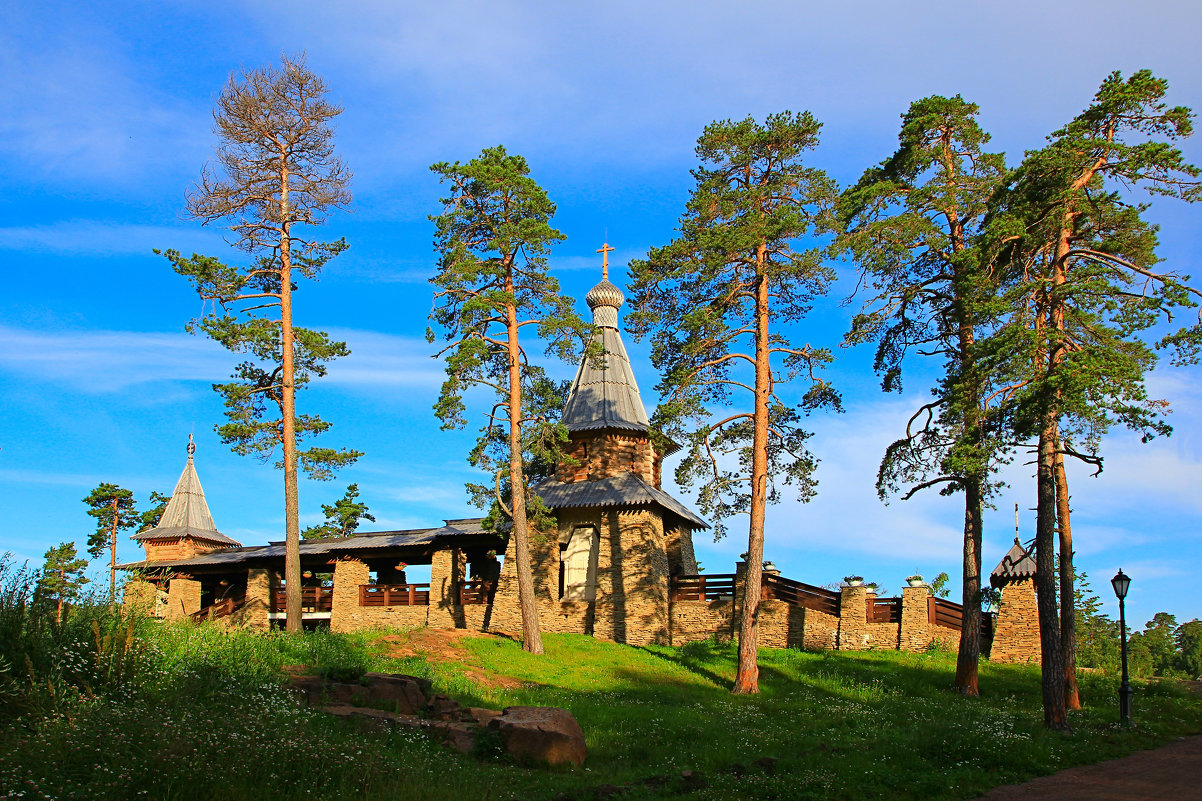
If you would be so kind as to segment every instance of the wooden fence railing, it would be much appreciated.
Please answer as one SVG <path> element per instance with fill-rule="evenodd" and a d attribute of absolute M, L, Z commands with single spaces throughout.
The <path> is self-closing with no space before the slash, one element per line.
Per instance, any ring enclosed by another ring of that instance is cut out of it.
<path fill-rule="evenodd" d="M 496 588 L 496 582 L 481 580 L 467 580 L 459 582 L 459 605 L 477 605 L 489 603 Z"/>
<path fill-rule="evenodd" d="M 762 600 L 780 600 L 798 606 L 836 616 L 840 615 L 840 593 L 771 574 L 764 574 L 762 581 Z"/>
<path fill-rule="evenodd" d="M 372 585 L 360 585 L 359 605 L 365 607 L 406 606 L 420 606 L 429 605 L 429 582 L 418 584 Z"/>
<path fill-rule="evenodd" d="M 868 623 L 876 623 L 897 624 L 901 622 L 902 614 L 901 598 L 867 598 L 866 603 L 866 615 Z"/>
<path fill-rule="evenodd" d="M 195 623 L 199 623 L 205 620 L 221 618 L 231 614 L 244 603 L 244 597 L 229 597 L 216 602 L 190 615 L 190 620 Z"/>
<path fill-rule="evenodd" d="M 302 612 L 328 612 L 332 610 L 333 589 L 329 587 L 302 587 L 301 591 L 302 603 Z M 271 612 L 284 612 L 286 608 L 286 589 L 277 589 L 272 593 Z"/>
<path fill-rule="evenodd" d="M 710 574 L 706 575 L 678 576 L 670 578 L 670 596 L 672 601 L 700 600 L 709 601 L 733 599 L 735 584 L 735 574 Z"/>
<path fill-rule="evenodd" d="M 928 619 L 929 623 L 955 629 L 961 629 L 963 625 L 963 608 L 961 604 L 932 596 L 928 598 Z M 987 612 L 981 612 L 981 637 L 987 640 L 993 638 L 994 624 L 994 614 Z"/>

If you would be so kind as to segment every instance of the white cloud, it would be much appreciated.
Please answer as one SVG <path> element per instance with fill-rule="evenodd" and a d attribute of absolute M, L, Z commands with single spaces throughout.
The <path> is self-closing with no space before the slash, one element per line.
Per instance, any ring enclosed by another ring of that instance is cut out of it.
<path fill-rule="evenodd" d="M 92 220 L 68 220 L 33 226 L 0 227 L 0 250 L 48 252 L 92 256 L 118 254 L 150 255 L 154 249 L 174 248 L 184 253 L 197 252 L 212 252 L 225 246 L 222 237 L 218 230 L 195 227 L 180 227 L 130 224 Z"/>
<path fill-rule="evenodd" d="M 0 325 L 0 369 L 27 378 L 65 384 L 90 395 L 120 392 L 134 386 L 175 381 L 211 382 L 225 380 L 239 358 L 204 337 L 178 333 L 115 331 L 34 331 Z M 337 338 L 345 339 L 351 346 L 353 354 L 333 364 L 322 384 L 346 387 L 433 387 L 443 378 L 438 364 L 429 357 L 429 346 L 418 338 L 391 336 L 374 332 L 341 329 L 330 332 Z"/>

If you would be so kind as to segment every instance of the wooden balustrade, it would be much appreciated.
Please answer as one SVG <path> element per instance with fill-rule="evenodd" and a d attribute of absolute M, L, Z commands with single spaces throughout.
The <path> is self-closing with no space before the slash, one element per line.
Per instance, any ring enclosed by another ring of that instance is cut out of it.
<path fill-rule="evenodd" d="M 874 623 L 899 624 L 902 618 L 902 602 L 900 598 L 866 598 L 866 613 L 867 622 Z"/>
<path fill-rule="evenodd" d="M 764 574 L 762 581 L 762 600 L 780 600 L 798 606 L 836 616 L 840 615 L 841 598 L 840 593 L 771 574 Z"/>
<path fill-rule="evenodd" d="M 329 587 L 301 587 L 301 604 L 302 612 L 328 612 L 332 611 L 333 589 Z M 287 590 L 282 588 L 275 590 L 272 594 L 271 612 L 285 612 Z"/>
<path fill-rule="evenodd" d="M 244 603 L 244 597 L 239 596 L 222 599 L 188 616 L 192 622 L 197 623 L 210 619 L 215 619 L 227 616 L 231 614 Z"/>
<path fill-rule="evenodd" d="M 359 600 L 359 605 L 365 607 L 412 606 L 424 606 L 429 605 L 430 589 L 430 583 L 418 584 L 366 585 L 360 585 Z"/>
<path fill-rule="evenodd" d="M 928 598 L 928 620 L 930 624 L 943 626 L 948 628 L 961 629 L 963 625 L 963 606 L 959 603 L 932 596 Z M 994 617 L 992 613 L 981 612 L 981 638 L 987 640 L 992 639 L 994 627 Z"/>
<path fill-rule="evenodd" d="M 467 580 L 459 582 L 458 596 L 460 605 L 478 605 L 490 603 L 496 588 L 496 582 L 483 580 Z"/>
<path fill-rule="evenodd" d="M 732 600 L 734 595 L 736 574 L 711 574 L 707 575 L 675 576 L 670 579 L 670 596 L 672 601 L 702 600 L 706 601 L 725 600 Z"/>

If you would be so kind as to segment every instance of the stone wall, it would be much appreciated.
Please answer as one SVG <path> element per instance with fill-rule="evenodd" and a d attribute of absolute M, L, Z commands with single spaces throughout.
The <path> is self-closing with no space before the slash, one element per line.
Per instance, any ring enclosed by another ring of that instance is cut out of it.
<path fill-rule="evenodd" d="M 676 523 L 665 530 L 665 540 L 670 574 L 674 576 L 679 575 L 696 575 L 698 572 L 693 543 L 691 529 Z"/>
<path fill-rule="evenodd" d="M 248 572 L 245 600 L 241 608 L 231 615 L 233 624 L 264 632 L 270 629 L 270 615 L 271 594 L 276 584 L 274 572 L 264 568 L 251 568 Z"/>
<path fill-rule="evenodd" d="M 443 629 L 464 628 L 466 624 L 464 609 L 459 602 L 457 589 L 460 582 L 466 578 L 466 557 L 460 549 L 446 549 L 434 552 L 431 564 L 430 596 L 427 623 L 431 628 Z"/>
<path fill-rule="evenodd" d="M 929 622 L 929 600 L 931 592 L 928 586 L 904 587 L 902 593 L 902 607 L 899 649 L 907 651 L 923 651 L 930 645 L 934 636 L 932 629 L 938 628 Z"/>
<path fill-rule="evenodd" d="M 185 618 L 201 609 L 201 583 L 186 576 L 178 576 L 170 579 L 168 586 L 168 602 L 164 616 L 167 620 L 176 620 Z"/>
<path fill-rule="evenodd" d="M 157 614 L 157 600 L 158 588 L 150 582 L 140 578 L 132 578 L 123 584 L 122 606 L 125 613 L 136 612 L 151 615 Z"/>
<path fill-rule="evenodd" d="M 995 621 L 995 632 L 989 661 L 1015 663 L 1041 663 L 1038 612 L 1033 579 L 1025 579 L 1018 582 L 1007 584 L 1002 590 L 1001 603 Z"/>
<path fill-rule="evenodd" d="M 560 510 L 557 532 L 532 533 L 530 543 L 534 589 L 542 631 L 591 634 L 602 639 L 637 645 L 668 641 L 668 560 L 661 514 L 650 508 L 618 509 Z M 566 542 L 576 526 L 595 526 L 598 532 L 595 601 L 560 601 L 560 542 Z M 521 615 L 518 603 L 515 545 L 511 536 L 498 584 L 489 630 L 517 634 L 521 633 Z"/>
<path fill-rule="evenodd" d="M 839 621 L 838 646 L 839 650 L 861 650 L 869 647 L 872 637 L 867 623 L 866 606 L 867 589 L 862 586 L 844 586 L 841 591 L 841 613 Z"/>
<path fill-rule="evenodd" d="M 673 601 L 670 606 L 670 645 L 680 645 L 690 642 L 708 639 L 715 636 L 724 640 L 728 640 L 735 636 L 734 622 L 735 614 L 733 600 L 704 601 L 700 600 Z"/>
<path fill-rule="evenodd" d="M 360 585 L 370 584 L 370 570 L 364 562 L 354 559 L 344 559 L 335 562 L 330 628 L 332 632 L 342 632 L 370 628 L 423 626 L 427 624 L 428 606 L 363 607 L 359 605 Z"/>

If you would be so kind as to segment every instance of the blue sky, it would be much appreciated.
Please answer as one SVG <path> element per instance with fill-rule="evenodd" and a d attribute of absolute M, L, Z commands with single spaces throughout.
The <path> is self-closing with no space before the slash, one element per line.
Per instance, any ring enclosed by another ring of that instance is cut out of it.
<path fill-rule="evenodd" d="M 735 2 L 477 3 L 161 2 L 12 4 L 0 8 L 0 258 L 5 280 L 0 305 L 0 547 L 36 564 L 47 548 L 65 539 L 84 543 L 91 526 L 81 500 L 99 481 L 115 481 L 144 497 L 152 490 L 169 491 L 182 468 L 188 432 L 198 438 L 197 466 L 220 530 L 250 545 L 282 537 L 282 481 L 271 468 L 230 453 L 212 433 L 222 407 L 209 385 L 227 376 L 235 360 L 212 344 L 182 332 L 202 304 L 152 247 L 233 257 L 220 233 L 181 218 L 183 195 L 213 151 L 210 108 L 229 74 L 302 50 L 346 110 L 338 122 L 338 150 L 355 173 L 353 209 L 335 216 L 325 230 L 352 246 L 297 295 L 296 320 L 344 338 L 354 352 L 300 400 L 335 424 L 325 444 L 354 446 L 367 454 L 331 484 L 302 484 L 302 519 L 309 523 L 354 480 L 383 528 L 422 526 L 476 513 L 466 503 L 468 433 L 440 431 L 430 411 L 442 373 L 423 337 L 431 301 L 432 227 L 440 190 L 428 167 L 437 160 L 466 160 L 498 142 L 525 157 L 559 209 L 555 223 L 569 238 L 553 251 L 552 264 L 568 292 L 580 297 L 598 278 L 597 248 L 608 238 L 619 284 L 624 263 L 669 240 L 689 190 L 695 138 L 711 120 L 808 109 L 826 126 L 812 161 L 844 184 L 892 152 L 900 113 L 925 94 L 959 94 L 981 105 L 981 123 L 1012 164 L 1085 106 L 1107 72 L 1148 67 L 1170 81 L 1170 101 L 1202 109 L 1201 17 L 1187 2 L 1013 2 L 1008 4 Z M 882 506 L 872 490 L 879 455 L 924 397 L 930 370 L 916 364 L 903 396 L 880 394 L 867 349 L 840 350 L 830 376 L 845 396 L 846 413 L 812 418 L 821 488 L 811 504 L 785 502 L 769 510 L 767 553 L 789 577 L 821 585 L 855 572 L 895 592 L 910 572 L 958 574 L 962 504 L 935 494 Z M 1174 436 L 1144 446 L 1121 430 L 1105 441 L 1106 471 L 1097 479 L 1077 470 L 1071 477 L 1078 559 L 1113 612 L 1107 580 L 1120 566 L 1134 578 L 1128 612 L 1137 626 L 1162 609 L 1185 619 L 1202 616 L 1202 595 L 1183 591 L 1202 565 L 1202 398 L 1197 371 L 1163 369 L 1151 376 L 1152 393 L 1172 401 Z M 1029 468 L 1017 459 L 987 524 L 985 561 L 991 569 L 1010 544 L 1018 502 L 1024 539 L 1032 534 L 1034 491 Z M 1161 254 L 1170 268 L 1193 273 L 1202 235 L 1201 210 L 1158 200 L 1149 215 L 1163 225 Z M 822 306 L 790 334 L 814 344 L 837 346 L 853 307 L 839 304 L 852 289 L 845 277 Z M 738 521 L 719 543 L 699 535 L 699 557 L 710 572 L 728 572 L 746 543 Z M 649 407 L 657 380 L 643 347 L 626 339 Z M 1193 163 L 1202 162 L 1201 139 L 1183 146 Z M 136 559 L 139 549 L 126 541 L 121 558 Z"/>

